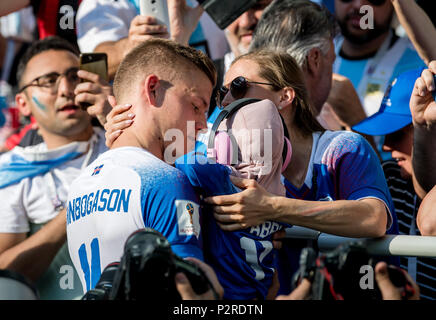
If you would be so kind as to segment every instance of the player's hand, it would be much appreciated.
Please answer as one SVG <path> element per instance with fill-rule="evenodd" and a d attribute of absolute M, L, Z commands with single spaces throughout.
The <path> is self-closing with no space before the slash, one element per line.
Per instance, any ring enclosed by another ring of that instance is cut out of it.
<path fill-rule="evenodd" d="M 234 231 L 258 225 L 266 221 L 270 218 L 272 208 L 269 201 L 274 196 L 268 192 L 253 179 L 246 179 L 230 176 L 232 183 L 236 186 L 245 190 L 236 194 L 210 197 L 205 199 L 206 203 L 214 205 L 214 216 L 219 226 L 226 231 Z"/>
<path fill-rule="evenodd" d="M 133 122 L 135 115 L 130 111 L 132 104 L 116 105 L 115 97 L 109 96 L 108 100 L 112 108 L 106 118 L 106 122 L 104 126 L 105 130 L 106 145 L 109 149 L 114 142 L 122 133 L 124 129 L 131 126 Z"/>
<path fill-rule="evenodd" d="M 169 38 L 169 33 L 166 26 L 158 23 L 155 17 L 138 15 L 131 22 L 129 30 L 128 40 L 125 53 L 126 54 L 135 47 L 141 43 L 152 38 Z"/>
<path fill-rule="evenodd" d="M 189 38 L 195 29 L 203 12 L 204 12 L 203 8 L 199 4 L 195 7 L 191 7 L 187 5 L 186 0 L 168 0 L 168 9 L 169 13 L 171 34 L 171 38 L 177 42 L 184 45 L 188 45 Z"/>
<path fill-rule="evenodd" d="M 196 294 L 191 285 L 187 277 L 182 273 L 177 273 L 175 279 L 177 289 L 183 300 L 215 300 L 216 298 L 212 290 L 207 291 L 206 293 L 200 295 Z M 185 259 L 194 263 L 204 272 L 206 276 L 209 280 L 218 296 L 219 300 L 223 298 L 224 290 L 220 284 L 214 271 L 210 266 L 203 262 L 193 257 L 189 257 Z"/>
<path fill-rule="evenodd" d="M 106 122 L 106 115 L 110 112 L 112 108 L 108 101 L 108 96 L 113 94 L 112 91 L 112 86 L 98 75 L 84 70 L 79 70 L 77 74 L 82 79 L 86 81 L 78 84 L 76 87 L 74 92 L 75 96 L 75 104 L 80 106 L 84 104 L 90 104 L 90 106 L 86 108 L 87 112 L 92 116 L 96 117 L 103 126 Z"/>
<path fill-rule="evenodd" d="M 394 285 L 389 278 L 388 271 L 388 265 L 384 262 L 378 262 L 375 268 L 375 277 L 378 286 L 382 294 L 383 300 L 402 300 L 402 292 L 405 288 L 401 288 L 394 286 Z M 409 283 L 411 283 L 413 287 L 414 293 L 412 297 L 408 298 L 408 300 L 419 300 L 419 288 L 415 282 L 412 279 L 409 274 L 405 273 L 405 275 Z"/>
<path fill-rule="evenodd" d="M 410 108 L 414 124 L 420 126 L 425 126 L 429 127 L 436 124 L 436 103 L 432 95 L 432 91 L 436 90 L 435 83 L 433 77 L 436 73 L 436 60 L 429 62 L 429 68 L 424 70 L 421 75 L 421 77 L 416 80 L 415 84 L 410 101 Z"/>

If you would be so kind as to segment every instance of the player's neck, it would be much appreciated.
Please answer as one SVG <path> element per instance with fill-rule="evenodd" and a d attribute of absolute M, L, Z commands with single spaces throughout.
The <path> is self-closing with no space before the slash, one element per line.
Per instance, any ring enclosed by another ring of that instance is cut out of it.
<path fill-rule="evenodd" d="M 134 129 L 132 127 L 125 130 L 113 143 L 110 149 L 113 149 L 123 147 L 136 147 L 147 150 L 149 152 L 159 159 L 163 160 L 163 143 L 160 143 L 160 140 L 154 137 L 151 133 L 140 138 L 135 133 Z"/>
<path fill-rule="evenodd" d="M 58 148 L 73 142 L 79 142 L 88 141 L 92 137 L 93 133 L 93 129 L 91 125 L 81 132 L 77 134 L 69 136 L 63 136 L 49 132 L 41 128 L 40 127 L 40 132 L 46 145 L 48 150 L 50 150 Z"/>
<path fill-rule="evenodd" d="M 389 34 L 389 30 L 369 42 L 361 43 L 353 43 L 349 41 L 345 38 L 342 45 L 341 52 L 344 56 L 356 59 L 360 57 L 365 57 L 374 53 L 378 51 Z"/>

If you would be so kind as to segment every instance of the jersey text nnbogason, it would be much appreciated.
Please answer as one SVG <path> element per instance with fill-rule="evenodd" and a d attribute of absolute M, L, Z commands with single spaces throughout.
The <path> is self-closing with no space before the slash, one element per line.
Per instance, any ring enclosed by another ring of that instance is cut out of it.
<path fill-rule="evenodd" d="M 118 213 L 127 213 L 128 211 L 129 203 L 132 190 L 122 189 L 102 189 L 95 192 L 92 192 L 81 197 L 78 197 L 68 202 L 67 213 L 67 225 L 73 223 L 81 218 L 85 218 L 86 216 L 97 212 Z"/>

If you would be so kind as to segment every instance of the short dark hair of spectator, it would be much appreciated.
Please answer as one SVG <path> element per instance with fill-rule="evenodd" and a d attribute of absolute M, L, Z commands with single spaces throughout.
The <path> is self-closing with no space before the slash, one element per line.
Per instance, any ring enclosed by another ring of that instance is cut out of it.
<path fill-rule="evenodd" d="M 308 0 L 275 0 L 264 11 L 257 25 L 249 51 L 254 51 L 265 49 L 285 51 L 293 57 L 301 68 L 304 67 L 309 53 L 312 48 L 319 48 L 325 56 L 331 47 L 331 41 L 338 32 L 338 26 L 334 17 L 326 8 Z"/>
<path fill-rule="evenodd" d="M 202 52 L 191 47 L 184 46 L 170 40 L 162 39 L 151 39 L 142 43 L 133 49 L 122 61 L 116 73 L 113 85 L 114 93 L 118 103 L 122 103 L 122 99 L 130 94 L 133 89 L 133 85 L 137 79 L 154 73 L 160 76 L 165 76 L 167 81 L 171 81 L 176 79 L 183 75 L 186 71 L 196 67 L 206 75 L 211 82 L 212 86 L 215 86 L 216 80 L 216 70 L 213 63 L 208 56 Z"/>
<path fill-rule="evenodd" d="M 23 86 L 21 82 L 28 63 L 33 57 L 43 52 L 51 50 L 68 51 L 72 53 L 77 56 L 81 53 L 71 44 L 67 41 L 59 37 L 55 36 L 51 36 L 45 38 L 41 40 L 35 41 L 26 51 L 21 58 L 17 68 L 17 81 L 20 87 Z"/>

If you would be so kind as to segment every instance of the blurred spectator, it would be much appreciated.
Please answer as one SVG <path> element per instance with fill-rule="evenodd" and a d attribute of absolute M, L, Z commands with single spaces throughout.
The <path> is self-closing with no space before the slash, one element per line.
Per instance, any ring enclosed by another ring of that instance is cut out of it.
<path fill-rule="evenodd" d="M 31 8 L 25 8 L 15 12 L 11 13 L 5 16 L 0 16 L 0 33 L 3 38 L 2 45 L 0 45 L 0 58 L 1 80 L 7 82 L 12 86 L 16 86 L 16 80 L 15 75 L 18 62 L 22 54 L 28 46 L 34 39 L 34 33 L 36 25 L 34 16 Z"/>
<path fill-rule="evenodd" d="M 20 118 L 18 110 L 15 106 L 13 94 L 17 85 L 16 72 L 19 59 L 30 44 L 34 38 L 33 34 L 36 26 L 34 17 L 31 8 L 25 8 L 15 12 L 11 13 L 5 16 L 0 17 L 0 111 L 0 153 L 8 150 L 5 144 L 7 140 L 20 126 Z"/>
<path fill-rule="evenodd" d="M 82 52 L 104 52 L 108 53 L 109 72 L 110 78 L 113 78 L 119 64 L 123 58 L 134 46 L 151 37 L 169 38 L 169 31 L 162 25 L 157 24 L 154 18 L 139 15 L 139 0 L 120 0 L 116 1 L 94 0 L 86 0 L 80 6 L 77 18 L 78 36 L 78 42 Z M 229 49 L 223 33 L 215 24 L 207 14 L 200 16 L 204 10 L 200 6 L 193 8 L 187 5 L 186 0 L 168 0 L 171 34 L 171 38 L 182 44 L 190 44 L 198 49 L 202 49 L 214 59 L 221 57 Z M 192 0 L 187 4 L 195 4 L 196 2 Z M 200 17 L 200 23 L 197 25 Z"/>
<path fill-rule="evenodd" d="M 231 48 L 231 52 L 227 53 L 224 58 L 224 74 L 229 68 L 234 59 L 239 56 L 248 52 L 250 44 L 252 42 L 255 30 L 264 10 L 273 0 L 260 0 L 240 16 L 226 28 L 226 36 Z"/>
<path fill-rule="evenodd" d="M 15 41 L 8 41 L 8 50 L 9 54 L 5 58 L 2 67 L 2 78 L 4 80 L 9 70 L 9 83 L 14 86 L 17 84 L 16 75 L 17 68 L 20 58 L 30 44 L 20 46 L 16 43 L 18 39 L 22 39 L 23 35 L 27 42 L 31 42 L 34 38 L 38 38 L 42 39 L 48 36 L 57 35 L 67 40 L 77 48 L 77 43 L 75 23 L 75 16 L 79 5 L 82 0 L 15 0 L 13 1 L 4 1 L 0 3 L 0 16 L 8 14 L 11 16 L 21 15 L 8 23 L 2 23 L 2 29 L 6 26 L 9 31 L 21 34 L 19 37 L 15 36 L 11 38 Z M 20 122 L 17 126 L 23 126 L 19 132 L 8 131 L 4 136 L 5 140 L 0 147 L 2 151 L 10 150 L 20 143 L 21 138 L 28 134 L 35 138 L 26 140 L 27 145 L 32 145 L 41 142 L 41 138 L 36 132 L 32 130 L 34 120 L 30 119 L 30 125 L 26 118 L 21 118 Z"/>
<path fill-rule="evenodd" d="M 386 161 L 382 164 L 394 205 L 399 224 L 399 233 L 405 235 L 419 235 L 420 232 L 417 227 L 417 213 L 420 206 L 420 200 L 414 189 L 413 180 L 412 158 L 413 132 L 412 117 L 409 106 L 410 97 L 412 93 L 415 80 L 420 76 L 422 69 L 417 69 L 400 74 L 388 88 L 379 111 L 352 128 L 356 131 L 371 135 L 385 135 L 383 150 L 391 153 L 393 160 Z M 400 257 L 400 266 L 408 272 L 421 288 L 421 298 L 426 299 L 436 300 L 436 280 L 434 276 L 436 272 L 436 259 L 416 257 L 411 258 Z"/>
<path fill-rule="evenodd" d="M 359 98 L 350 80 L 345 77 L 332 73 L 332 65 L 335 59 L 333 39 L 338 31 L 333 16 L 324 8 L 307 0 L 285 1 L 274 1 L 264 12 L 256 29 L 250 51 L 265 48 L 285 51 L 295 59 L 304 73 L 306 83 L 314 108 L 314 112 L 317 116 L 324 107 L 324 110 L 318 118 L 323 126 L 329 129 L 339 130 L 343 127 L 350 127 L 365 118 L 365 113 L 362 108 Z"/>
<path fill-rule="evenodd" d="M 333 67 L 334 71 L 349 78 L 355 87 L 367 117 L 378 111 L 385 91 L 391 81 L 399 74 L 405 71 L 425 66 L 407 37 L 398 38 L 393 27 L 394 10 L 390 0 L 373 1 L 369 0 L 335 0 L 335 14 L 341 30 L 342 36 L 336 39 L 336 46 L 337 58 Z M 383 137 L 374 136 L 375 148 L 383 160 L 389 159 L 389 154 L 382 151 Z"/>
<path fill-rule="evenodd" d="M 335 0 L 335 12 L 342 34 L 336 43 L 337 57 L 334 66 L 334 71 L 349 78 L 355 87 L 363 105 L 366 115 L 370 116 L 378 110 L 387 87 L 392 80 L 399 74 L 405 71 L 422 67 L 424 64 L 407 38 L 398 38 L 391 27 L 391 23 L 394 11 L 391 1 L 387 0 L 378 1 L 362 0 Z"/>
<path fill-rule="evenodd" d="M 214 91 L 209 111 L 210 116 L 207 122 L 212 123 L 220 111 L 216 106 L 214 99 L 219 89 L 223 84 L 224 75 L 229 69 L 231 64 L 235 58 L 249 51 L 249 47 L 253 39 L 254 32 L 265 8 L 273 1 L 271 0 L 260 0 L 236 19 L 226 28 L 225 32 L 226 38 L 230 46 L 231 51 L 225 54 L 225 56 L 219 59 L 215 59 L 214 62 L 217 72 L 217 84 Z"/>
<path fill-rule="evenodd" d="M 82 71 L 78 71 L 79 61 L 77 49 L 66 41 L 57 37 L 50 37 L 34 43 L 23 56 L 18 68 L 19 92 L 15 97 L 17 105 L 25 116 L 34 115 L 44 142 L 35 146 L 23 148 L 18 147 L 0 157 L 0 198 L 8 200 L 0 202 L 0 268 L 14 270 L 35 281 L 42 299 L 71 299 L 82 292 L 79 280 L 75 274 L 65 243 L 66 237 L 66 219 L 64 207 L 70 184 L 87 164 L 95 159 L 97 155 L 106 149 L 103 131 L 99 128 L 92 128 L 90 115 L 78 107 L 79 103 L 85 101 L 93 104 L 87 110 L 99 114 L 105 112 L 106 96 L 112 92 L 105 83 L 96 79 L 96 75 Z M 81 77 L 91 82 L 80 83 Z"/>
<path fill-rule="evenodd" d="M 0 16 L 13 12 L 26 7 L 31 6 L 36 17 L 39 35 L 38 38 L 42 39 L 49 36 L 57 35 L 77 46 L 75 19 L 76 13 L 82 0 L 15 0 L 13 1 L 3 1 L 0 5 Z"/>

